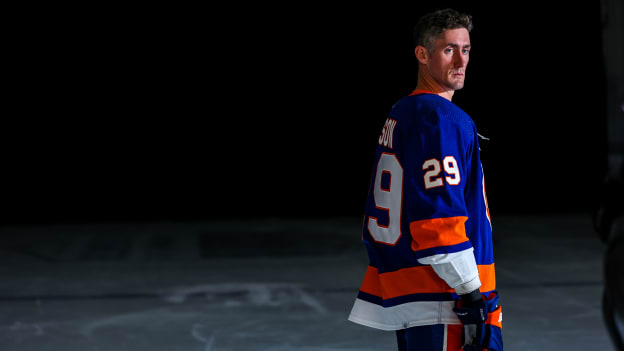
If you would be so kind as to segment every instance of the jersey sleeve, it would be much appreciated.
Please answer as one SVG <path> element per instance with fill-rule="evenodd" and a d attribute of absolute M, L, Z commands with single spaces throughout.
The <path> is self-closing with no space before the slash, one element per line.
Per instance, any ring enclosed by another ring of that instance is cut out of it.
<path fill-rule="evenodd" d="M 438 254 L 418 259 L 421 264 L 426 264 L 431 265 L 436 274 L 441 278 L 460 295 L 466 294 L 475 290 L 481 287 L 481 281 L 472 248 L 450 254 Z"/>
<path fill-rule="evenodd" d="M 435 272 L 452 288 L 459 294 L 470 292 L 481 285 L 471 243 L 466 232 L 465 224 L 469 217 L 464 197 L 468 187 L 471 161 L 473 150 L 474 130 L 472 124 L 458 116 L 444 115 L 436 111 L 414 123 L 405 132 L 410 134 L 403 135 L 405 148 L 402 150 L 404 162 L 407 166 L 405 177 L 405 214 L 411 239 L 411 247 L 419 263 L 431 265 Z"/>

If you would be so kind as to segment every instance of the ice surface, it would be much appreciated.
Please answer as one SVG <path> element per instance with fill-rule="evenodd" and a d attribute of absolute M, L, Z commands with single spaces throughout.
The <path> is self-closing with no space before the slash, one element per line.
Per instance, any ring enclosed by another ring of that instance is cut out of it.
<path fill-rule="evenodd" d="M 83 351 L 87 350 L 134 351 L 207 351 L 288 350 L 309 351 L 396 350 L 394 334 L 361 326 L 346 320 L 367 265 L 367 257 L 360 240 L 361 218 L 340 218 L 314 221 L 269 219 L 265 220 L 180 223 L 141 223 L 2 227 L 0 235 L 0 349 L 4 351 Z M 493 219 L 498 286 L 504 311 L 504 339 L 507 351 L 594 350 L 613 350 L 599 312 L 602 289 L 602 245 L 593 231 L 590 217 L 583 213 L 563 216 L 512 216 Z M 260 244 L 279 240 L 273 247 L 263 248 Z"/>

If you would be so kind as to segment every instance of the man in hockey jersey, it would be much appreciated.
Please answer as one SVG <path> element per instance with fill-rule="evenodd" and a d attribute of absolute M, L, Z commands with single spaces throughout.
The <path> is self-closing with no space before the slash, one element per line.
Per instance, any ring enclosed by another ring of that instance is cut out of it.
<path fill-rule="evenodd" d="M 491 226 L 485 193 L 476 127 L 470 117 L 451 101 L 455 91 L 463 87 L 470 49 L 471 16 L 448 9 L 422 16 L 414 29 L 415 53 L 419 67 L 416 90 L 393 105 L 378 141 L 373 174 L 365 210 L 363 237 L 370 263 L 348 320 L 374 328 L 396 331 L 399 350 L 414 351 L 502 350 L 502 316 L 496 291 Z"/>

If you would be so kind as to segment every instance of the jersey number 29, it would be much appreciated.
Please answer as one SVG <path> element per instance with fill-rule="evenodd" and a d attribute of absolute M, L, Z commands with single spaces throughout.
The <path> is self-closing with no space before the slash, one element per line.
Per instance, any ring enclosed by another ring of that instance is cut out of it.
<path fill-rule="evenodd" d="M 375 207 L 388 213 L 388 225 L 381 225 L 376 217 L 370 216 L 367 225 L 369 231 L 374 240 L 378 242 L 391 245 L 395 245 L 401 235 L 401 218 L 403 187 L 403 169 L 395 155 L 390 153 L 382 153 L 378 162 L 375 178 L 373 193 L 374 197 Z M 441 163 L 436 158 L 427 160 L 423 163 L 425 189 L 429 189 L 441 186 L 443 186 L 445 181 L 450 185 L 459 185 L 461 181 L 460 173 L 456 159 L 452 156 L 446 156 Z M 383 178 L 385 173 L 389 176 L 389 183 L 384 187 Z M 447 175 L 441 174 L 442 167 Z"/>

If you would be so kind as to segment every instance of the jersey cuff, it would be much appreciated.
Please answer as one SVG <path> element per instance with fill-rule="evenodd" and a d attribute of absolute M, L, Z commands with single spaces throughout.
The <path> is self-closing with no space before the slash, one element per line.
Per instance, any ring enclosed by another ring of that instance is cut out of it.
<path fill-rule="evenodd" d="M 456 294 L 461 295 L 469 293 L 480 288 L 482 284 L 478 275 L 474 279 L 468 282 L 461 284 L 456 287 L 455 288 Z"/>

